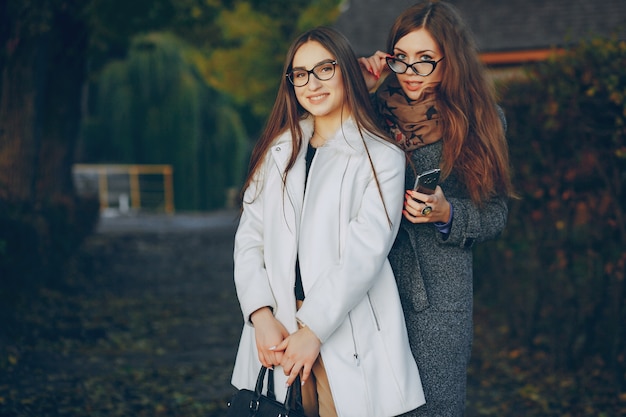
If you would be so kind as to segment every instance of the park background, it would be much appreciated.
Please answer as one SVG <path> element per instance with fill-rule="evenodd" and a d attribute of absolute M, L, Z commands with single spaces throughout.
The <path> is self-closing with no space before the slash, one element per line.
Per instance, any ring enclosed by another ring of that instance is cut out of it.
<path fill-rule="evenodd" d="M 367 36 L 377 36 L 381 49 L 390 21 L 408 2 L 316 0 L 267 1 L 157 0 L 10 0 L 0 3 L 0 324 L 0 409 L 6 415 L 91 415 L 74 404 L 54 413 L 19 414 L 18 410 L 50 401 L 44 396 L 21 396 L 10 379 L 24 363 L 28 330 L 19 319 L 67 281 L 72 261 L 101 219 L 99 198 L 79 194 L 72 178 L 74 164 L 167 164 L 173 167 L 176 212 L 210 212 L 228 207 L 245 174 L 249 152 L 272 105 L 287 45 L 299 32 L 321 24 L 338 25 L 362 53 Z M 453 1 L 467 17 L 494 77 L 509 126 L 507 131 L 519 200 L 511 201 L 508 226 L 501 237 L 477 248 L 475 261 L 476 341 L 470 379 L 485 391 L 470 401 L 472 415 L 507 415 L 566 416 L 617 416 L 626 414 L 626 189 L 626 39 L 624 27 L 608 23 L 626 21 L 626 5 L 619 1 L 583 1 Z M 163 398 L 134 409 L 137 415 L 174 415 Z M 202 403 L 180 415 L 208 415 Z M 506 44 L 521 37 L 535 44 Z M 369 10 L 368 16 L 348 17 L 355 11 Z M 350 22 L 360 23 L 361 34 Z"/>

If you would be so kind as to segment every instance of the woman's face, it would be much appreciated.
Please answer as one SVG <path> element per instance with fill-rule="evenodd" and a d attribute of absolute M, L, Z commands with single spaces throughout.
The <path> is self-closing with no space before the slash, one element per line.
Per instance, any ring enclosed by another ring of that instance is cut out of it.
<path fill-rule="evenodd" d="M 438 44 L 426 29 L 420 28 L 409 33 L 397 41 L 394 47 L 394 57 L 409 65 L 420 62 L 427 61 L 433 61 L 437 62 L 443 58 Z M 420 98 L 425 87 L 440 83 L 442 79 L 444 60 L 436 64 L 433 72 L 425 77 L 417 74 L 409 67 L 404 74 L 397 74 L 397 78 L 403 90 L 410 100 L 416 100 Z"/>
<path fill-rule="evenodd" d="M 300 83 L 305 82 L 308 76 L 308 81 L 305 86 L 293 87 L 296 97 L 301 106 L 316 118 L 316 122 L 327 120 L 341 123 L 341 111 L 345 98 L 343 80 L 340 65 L 331 64 L 337 59 L 317 41 L 309 41 L 301 46 L 295 53 L 292 64 L 292 72 L 296 74 L 294 78 L 300 78 Z M 324 81 L 317 78 L 314 73 L 319 75 Z M 306 73 L 313 69 L 313 73 Z"/>

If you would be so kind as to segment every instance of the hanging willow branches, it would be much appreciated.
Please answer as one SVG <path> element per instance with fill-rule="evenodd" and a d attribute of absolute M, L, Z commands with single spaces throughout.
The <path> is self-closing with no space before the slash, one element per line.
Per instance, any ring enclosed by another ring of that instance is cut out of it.
<path fill-rule="evenodd" d="M 86 157 L 98 162 L 154 163 L 173 165 L 176 205 L 180 209 L 204 210 L 224 206 L 229 187 L 238 187 L 245 168 L 247 137 L 239 116 L 224 96 L 208 86 L 199 71 L 197 61 L 201 59 L 199 52 L 170 33 L 153 33 L 133 38 L 127 59 L 110 64 L 104 69 L 97 85 L 96 114 L 86 125 Z"/>

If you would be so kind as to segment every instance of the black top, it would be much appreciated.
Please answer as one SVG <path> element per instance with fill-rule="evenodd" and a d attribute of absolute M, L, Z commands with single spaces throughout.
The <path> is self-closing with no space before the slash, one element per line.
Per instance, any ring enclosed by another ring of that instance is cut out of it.
<path fill-rule="evenodd" d="M 302 285 L 301 275 L 300 270 L 298 257 L 296 260 L 296 277 L 295 288 L 294 288 L 296 299 L 301 301 L 305 299 L 304 291 Z M 306 160 L 305 190 L 306 194 L 306 184 L 311 164 L 314 156 L 316 152 L 316 148 L 312 147 L 309 142 L 305 160 Z"/>

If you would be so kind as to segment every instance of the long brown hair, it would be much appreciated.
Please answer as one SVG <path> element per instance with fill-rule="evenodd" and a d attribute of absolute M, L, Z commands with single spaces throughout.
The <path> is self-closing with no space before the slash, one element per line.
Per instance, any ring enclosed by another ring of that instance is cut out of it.
<path fill-rule="evenodd" d="M 508 148 L 501 119 L 499 114 L 493 84 L 487 78 L 487 72 L 479 58 L 473 35 L 454 6 L 442 1 L 425 1 L 406 9 L 395 21 L 390 31 L 387 42 L 387 52 L 392 54 L 397 41 L 412 31 L 422 28 L 426 29 L 438 44 L 441 52 L 447 58 L 443 62 L 442 80 L 437 87 L 439 101 L 438 110 L 443 121 L 443 153 L 440 165 L 444 179 L 453 171 L 465 185 L 471 198 L 476 204 L 480 204 L 495 195 L 514 196 L 513 188 L 511 183 Z"/>
<path fill-rule="evenodd" d="M 356 57 L 348 41 L 340 32 L 328 27 L 318 27 L 304 33 L 293 41 L 286 56 L 278 92 L 274 105 L 264 130 L 252 151 L 248 175 L 242 190 L 242 194 L 248 187 L 259 169 L 268 150 L 275 139 L 283 132 L 289 130 L 292 138 L 292 152 L 283 177 L 284 183 L 288 173 L 295 163 L 303 142 L 303 134 L 300 128 L 299 121 L 307 116 L 308 112 L 297 101 L 294 88 L 285 75 L 291 71 L 294 55 L 301 46 L 310 41 L 317 41 L 334 56 L 340 68 L 343 79 L 344 93 L 347 107 L 360 131 L 365 130 L 385 139 L 386 135 L 375 122 L 373 106 Z"/>

